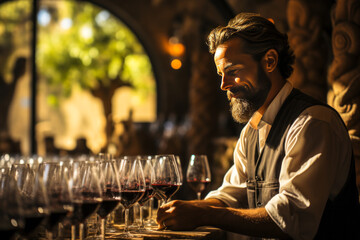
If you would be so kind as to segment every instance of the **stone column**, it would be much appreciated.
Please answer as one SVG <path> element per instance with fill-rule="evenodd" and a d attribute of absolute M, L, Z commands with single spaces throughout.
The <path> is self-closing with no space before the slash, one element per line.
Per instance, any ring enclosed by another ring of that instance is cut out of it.
<path fill-rule="evenodd" d="M 289 27 L 288 35 L 290 47 L 292 48 L 296 57 L 294 67 L 294 71 L 289 80 L 297 88 L 321 101 L 326 102 L 327 84 L 326 76 L 328 56 L 330 45 L 330 37 L 324 34 L 324 26 L 326 26 L 326 22 L 328 19 L 328 25 L 330 25 L 328 14 L 330 7 L 329 1 L 289 0 L 287 7 L 287 19 Z"/>
<path fill-rule="evenodd" d="M 328 81 L 331 86 L 328 96 L 328 104 L 335 108 L 339 112 L 347 127 L 352 141 L 354 151 L 357 177 L 357 186 L 360 191 L 360 102 L 360 0 L 338 0 L 332 13 L 332 22 L 333 26 L 332 39 L 332 49 L 334 57 L 328 72 Z"/>
<path fill-rule="evenodd" d="M 218 82 L 216 82 L 216 72 L 212 57 L 208 51 L 205 41 L 207 33 L 206 28 L 206 15 L 201 13 L 206 13 L 207 2 L 203 0 L 199 1 L 188 1 L 183 23 L 182 30 L 186 34 L 185 38 L 188 47 L 187 51 L 189 55 L 189 61 L 191 65 L 191 74 L 189 84 L 189 112 L 191 124 L 188 134 L 188 154 L 210 154 L 211 150 L 211 142 L 216 131 L 217 117 L 217 107 L 216 98 L 218 87 Z"/>

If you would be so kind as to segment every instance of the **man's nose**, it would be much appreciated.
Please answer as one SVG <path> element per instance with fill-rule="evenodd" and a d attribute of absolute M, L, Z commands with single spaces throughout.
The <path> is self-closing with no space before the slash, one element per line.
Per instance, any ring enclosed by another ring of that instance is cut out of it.
<path fill-rule="evenodd" d="M 220 86 L 221 90 L 226 91 L 230 89 L 233 85 L 233 81 L 232 78 L 229 77 L 225 75 L 223 75 L 221 80 L 221 84 Z"/>

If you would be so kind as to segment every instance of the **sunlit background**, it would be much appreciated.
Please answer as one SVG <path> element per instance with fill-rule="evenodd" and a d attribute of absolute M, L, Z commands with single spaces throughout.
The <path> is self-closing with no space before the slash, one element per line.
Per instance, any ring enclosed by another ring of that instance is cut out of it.
<path fill-rule="evenodd" d="M 36 136 L 39 154 L 45 153 L 45 140 L 53 141 L 54 147 L 69 150 L 75 149 L 78 139 L 85 139 L 87 148 L 96 153 L 106 146 L 114 146 L 110 151 L 116 151 L 115 143 L 124 130 L 121 122 L 130 119 L 135 122 L 153 122 L 156 118 L 156 85 L 151 63 L 143 47 L 137 38 L 127 26 L 109 12 L 90 3 L 69 1 L 41 1 L 37 18 L 38 27 L 36 64 L 38 73 L 38 80 L 36 102 L 37 106 L 36 119 Z M 20 141 L 23 154 L 29 153 L 29 122 L 24 119 L 29 119 L 30 95 L 30 63 L 31 7 L 32 1 L 11 1 L 0 6 L 0 44 L 2 49 L 6 49 L 6 57 L 1 58 L 1 72 L 7 83 L 16 82 L 14 98 L 9 108 L 8 120 L 9 124 L 8 129 L 12 139 Z M 12 73 L 15 69 L 19 72 L 19 68 L 25 68 L 20 70 L 23 74 L 16 76 Z M 22 65 L 16 65 L 20 58 L 24 62 Z"/>

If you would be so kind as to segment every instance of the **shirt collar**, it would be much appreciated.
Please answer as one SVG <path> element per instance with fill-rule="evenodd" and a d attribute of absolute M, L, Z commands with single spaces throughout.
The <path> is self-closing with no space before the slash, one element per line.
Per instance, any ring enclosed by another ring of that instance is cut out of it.
<path fill-rule="evenodd" d="M 266 123 L 267 124 L 272 125 L 275 118 L 277 114 L 285 100 L 289 95 L 293 88 L 292 84 L 288 81 L 286 81 L 286 82 L 282 88 L 273 100 L 265 111 L 263 115 L 257 111 L 255 112 L 249 121 L 249 123 L 252 128 L 257 129 L 261 127 Z"/>

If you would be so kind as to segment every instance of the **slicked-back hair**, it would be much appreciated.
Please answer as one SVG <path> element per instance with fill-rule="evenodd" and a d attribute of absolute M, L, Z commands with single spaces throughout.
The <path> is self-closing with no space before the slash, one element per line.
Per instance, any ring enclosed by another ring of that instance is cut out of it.
<path fill-rule="evenodd" d="M 278 31 L 272 22 L 258 14 L 250 13 L 240 13 L 232 19 L 229 22 L 227 26 L 220 26 L 212 30 L 209 35 L 207 41 L 210 53 L 214 54 L 218 46 L 231 39 L 237 37 L 244 40 L 243 50 L 244 52 L 253 56 L 254 60 L 260 61 L 267 51 L 271 49 L 275 49 L 279 56 L 278 65 L 281 75 L 286 79 L 292 74 L 293 70 L 292 64 L 294 63 L 295 57 L 292 50 L 290 49 L 287 35 Z"/>

